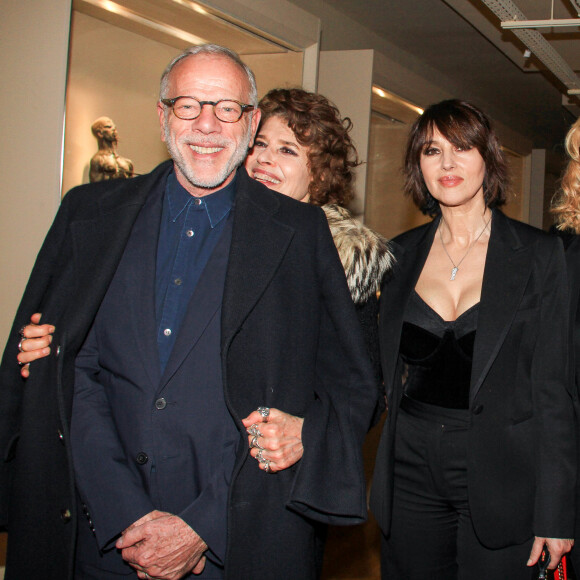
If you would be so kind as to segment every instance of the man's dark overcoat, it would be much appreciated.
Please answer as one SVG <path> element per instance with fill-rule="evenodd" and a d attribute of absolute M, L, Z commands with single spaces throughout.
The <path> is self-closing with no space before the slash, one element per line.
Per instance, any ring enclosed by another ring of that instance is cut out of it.
<path fill-rule="evenodd" d="M 228 505 L 227 578 L 314 578 L 320 523 L 358 523 L 366 518 L 365 486 L 360 450 L 376 401 L 376 389 L 358 322 L 325 217 L 321 211 L 271 191 L 250 179 L 243 169 L 238 172 L 232 239 L 222 305 L 221 344 L 225 400 L 240 434 Z M 125 248 L 133 224 L 148 195 L 159 190 L 172 166 L 168 161 L 149 174 L 135 179 L 80 186 L 66 195 L 38 257 L 11 332 L 0 371 L 0 401 L 1 497 L 0 524 L 9 531 L 7 580 L 41 577 L 46 580 L 63 580 L 72 577 L 77 518 L 69 433 L 76 353 L 82 345 Z M 303 432 L 304 454 L 299 464 L 274 476 L 262 472 L 248 452 L 247 435 L 240 421 L 259 405 L 271 406 L 305 418 Z M 28 381 L 21 380 L 15 358 L 20 329 L 37 310 L 43 313 L 43 321 L 56 325 L 51 356 L 35 363 Z"/>
<path fill-rule="evenodd" d="M 576 397 L 569 375 L 567 285 L 564 256 L 560 241 L 532 227 L 510 219 L 498 210 L 493 210 L 492 225 L 483 278 L 472 366 L 469 402 L 471 421 L 469 428 L 467 474 L 469 504 L 475 531 L 482 545 L 494 549 L 522 543 L 534 536 L 573 538 L 576 476 L 576 446 L 573 402 Z M 394 238 L 393 247 L 397 262 L 393 277 L 382 287 L 380 325 L 381 357 L 389 410 L 377 455 L 370 506 L 383 532 L 388 535 L 391 525 L 394 454 L 397 418 L 403 389 L 401 360 L 398 354 L 405 307 L 423 268 L 439 224 L 439 219 Z"/>

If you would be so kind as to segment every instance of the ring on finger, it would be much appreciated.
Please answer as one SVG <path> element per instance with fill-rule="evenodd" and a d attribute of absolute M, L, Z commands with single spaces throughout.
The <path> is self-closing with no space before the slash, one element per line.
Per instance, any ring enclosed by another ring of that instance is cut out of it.
<path fill-rule="evenodd" d="M 270 460 L 265 460 L 264 464 L 263 462 L 264 467 L 264 471 L 267 473 L 271 473 Z"/>
<path fill-rule="evenodd" d="M 260 432 L 258 424 L 254 423 L 250 427 L 247 431 L 250 435 L 261 437 L 264 435 Z"/>
<path fill-rule="evenodd" d="M 258 407 L 257 411 L 259 412 L 262 417 L 262 421 L 265 423 L 269 421 L 268 420 L 270 412 L 270 408 L 266 407 Z"/>
<path fill-rule="evenodd" d="M 258 440 L 259 436 L 257 435 L 255 435 L 252 439 L 250 446 L 250 448 L 257 448 L 261 450 L 265 449 L 259 444 Z"/>
<path fill-rule="evenodd" d="M 260 449 L 257 454 L 256 457 L 256 459 L 261 463 L 265 463 L 269 461 L 267 459 L 263 457 L 263 449 Z"/>
<path fill-rule="evenodd" d="M 18 348 L 19 352 L 23 352 L 22 345 L 25 340 L 27 340 L 27 338 L 26 337 L 22 337 L 18 344 Z"/>

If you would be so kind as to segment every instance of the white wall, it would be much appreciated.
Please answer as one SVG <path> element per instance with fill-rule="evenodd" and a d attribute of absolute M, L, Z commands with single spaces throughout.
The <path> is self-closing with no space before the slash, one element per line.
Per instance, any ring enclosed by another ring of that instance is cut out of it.
<path fill-rule="evenodd" d="M 373 50 L 359 50 L 357 51 L 325 51 L 320 53 L 318 92 L 330 99 L 339 109 L 343 117 L 349 117 L 353 124 L 351 136 L 357 149 L 359 159 L 365 163 L 356 169 L 355 196 L 350 206 L 351 211 L 359 218 L 363 218 L 365 207 L 366 172 L 368 156 L 369 134 L 371 108 L 373 63 Z"/>
<path fill-rule="evenodd" d="M 0 342 L 3 349 L 13 317 L 35 258 L 56 211 L 60 200 L 61 158 L 71 0 L 1 0 L 0 5 L 0 77 L 3 81 L 0 85 L 0 172 L 3 184 L 0 199 Z"/>

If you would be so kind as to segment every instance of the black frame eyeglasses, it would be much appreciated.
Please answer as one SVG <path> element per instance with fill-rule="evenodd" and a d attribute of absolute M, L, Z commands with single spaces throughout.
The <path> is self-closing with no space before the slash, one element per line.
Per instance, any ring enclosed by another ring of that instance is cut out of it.
<path fill-rule="evenodd" d="M 199 117 L 202 111 L 204 105 L 211 105 L 214 114 L 218 120 L 228 123 L 234 123 L 239 121 L 245 112 L 255 109 L 254 105 L 245 104 L 232 99 L 223 99 L 216 101 L 200 101 L 192 97 L 186 96 L 179 96 L 171 99 L 160 99 L 161 103 L 168 107 L 171 107 L 176 117 L 183 120 L 193 120 Z"/>

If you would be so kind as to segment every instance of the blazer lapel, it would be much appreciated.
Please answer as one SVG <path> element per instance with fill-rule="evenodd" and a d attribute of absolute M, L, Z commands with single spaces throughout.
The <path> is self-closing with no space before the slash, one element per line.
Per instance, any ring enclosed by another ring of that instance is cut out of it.
<path fill-rule="evenodd" d="M 127 255 L 127 280 L 131 281 L 127 288 L 131 315 L 133 338 L 145 369 L 152 384 L 156 387 L 161 374 L 157 341 L 157 326 L 155 301 L 156 281 L 156 259 L 161 217 L 163 208 L 163 188 L 160 188 L 156 195 L 150 197 L 135 224 L 127 251 L 131 250 L 131 255 Z"/>
<path fill-rule="evenodd" d="M 384 330 L 380 333 L 381 350 L 385 355 L 382 360 L 384 377 L 391 379 L 387 386 L 387 396 L 391 398 L 399 352 L 400 340 L 404 314 L 410 297 L 415 287 L 431 248 L 440 218 L 436 218 L 421 231 L 414 244 L 408 244 L 405 248 L 398 246 L 394 248 L 396 260 L 394 277 L 384 285 L 381 295 L 381 301 L 385 314 L 380 317 L 386 322 L 380 327 Z"/>
<path fill-rule="evenodd" d="M 524 246 L 511 227 L 507 218 L 498 210 L 493 210 L 492 227 L 484 272 L 472 368 L 470 396 L 470 405 L 472 404 L 508 332 L 523 295 L 530 272 L 533 257 L 531 248 Z"/>
<path fill-rule="evenodd" d="M 259 299 L 273 277 L 289 246 L 294 234 L 294 229 L 273 219 L 280 205 L 274 196 L 261 195 L 261 191 L 251 191 L 255 185 L 242 169 L 238 174 L 239 182 L 235 208 L 231 247 L 225 284 L 222 308 L 222 353 L 224 353 L 231 340 Z M 259 196 L 260 203 L 256 203 L 253 196 Z"/>
<path fill-rule="evenodd" d="M 232 236 L 232 220 L 231 214 L 215 248 L 201 276 L 188 306 L 186 315 L 182 323 L 173 349 L 161 380 L 161 389 L 164 388 L 196 344 L 222 304 L 224 285 Z"/>

